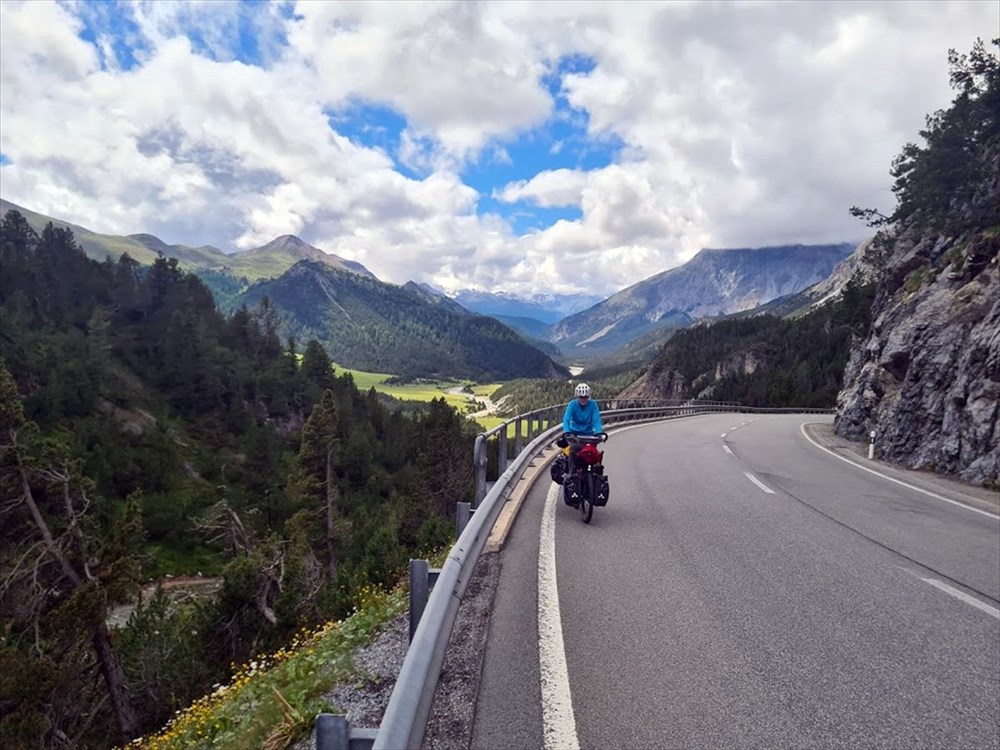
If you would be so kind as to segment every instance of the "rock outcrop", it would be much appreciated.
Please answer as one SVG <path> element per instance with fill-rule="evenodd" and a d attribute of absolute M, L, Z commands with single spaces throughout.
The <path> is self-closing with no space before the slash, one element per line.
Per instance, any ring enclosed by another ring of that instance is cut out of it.
<path fill-rule="evenodd" d="M 915 222 L 903 228 L 885 244 L 882 277 L 872 310 L 872 325 L 868 335 L 853 348 L 838 401 L 836 428 L 841 435 L 862 440 L 874 429 L 879 457 L 913 467 L 958 475 L 964 480 L 989 486 L 1000 486 L 1000 224 L 963 230 L 958 236 L 943 236 L 920 228 Z M 1000 205 L 1000 156 L 994 154 L 988 176 L 967 208 Z"/>

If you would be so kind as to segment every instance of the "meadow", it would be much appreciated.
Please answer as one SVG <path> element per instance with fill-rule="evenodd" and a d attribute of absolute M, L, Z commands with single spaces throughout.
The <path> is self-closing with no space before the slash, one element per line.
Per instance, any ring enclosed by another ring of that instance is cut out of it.
<path fill-rule="evenodd" d="M 386 373 L 378 373 L 351 369 L 334 364 L 336 374 L 350 373 L 357 387 L 364 392 L 371 388 L 401 400 L 426 401 L 442 398 L 461 413 L 467 413 L 469 408 L 475 405 L 475 398 L 489 397 L 500 387 L 501 383 L 479 384 L 465 380 L 447 380 L 433 381 L 425 380 L 404 384 L 391 384 L 387 382 L 393 375 Z M 491 420 L 490 427 L 500 423 L 504 420 L 497 418 L 486 418 Z M 471 388 L 471 394 L 462 389 Z"/>

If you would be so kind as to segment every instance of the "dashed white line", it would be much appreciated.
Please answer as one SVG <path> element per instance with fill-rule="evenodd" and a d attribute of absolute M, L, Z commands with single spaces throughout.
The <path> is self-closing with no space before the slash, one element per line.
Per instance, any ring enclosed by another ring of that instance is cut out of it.
<path fill-rule="evenodd" d="M 728 445 L 724 444 L 723 447 L 724 451 L 728 454 L 732 454 L 733 452 Z"/>
<path fill-rule="evenodd" d="M 803 423 L 799 426 L 801 432 L 811 444 L 838 459 L 848 463 L 858 468 L 887 480 L 924 494 L 933 498 L 994 519 L 1000 519 L 1000 516 L 942 496 L 936 493 L 894 478 L 853 461 L 821 445 L 808 435 L 805 429 L 807 423 Z"/>
<path fill-rule="evenodd" d="M 548 492 L 541 525 L 538 570 L 538 618 L 540 674 L 543 728 L 543 743 L 545 750 L 571 750 L 579 747 L 566 661 L 556 576 L 555 543 L 555 514 L 560 486 L 553 483 Z"/>
<path fill-rule="evenodd" d="M 774 491 L 765 485 L 758 479 L 753 475 L 748 472 L 744 472 L 745 476 L 753 483 L 766 493 L 771 494 L 775 494 Z"/>
<path fill-rule="evenodd" d="M 987 613 L 1000 621 L 1000 610 L 936 579 L 928 578 L 921 578 L 921 580 L 970 605 Z"/>
<path fill-rule="evenodd" d="M 728 433 L 723 433 L 719 436 L 722 438 L 726 438 L 726 437 Z"/>

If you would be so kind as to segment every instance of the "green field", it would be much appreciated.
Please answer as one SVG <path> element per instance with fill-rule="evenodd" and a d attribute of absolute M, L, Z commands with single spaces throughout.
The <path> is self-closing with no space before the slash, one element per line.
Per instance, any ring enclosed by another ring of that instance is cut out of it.
<path fill-rule="evenodd" d="M 466 386 L 470 387 L 475 395 L 480 397 L 490 395 L 500 387 L 500 383 L 484 384 L 475 384 L 470 381 L 455 380 L 443 381 L 422 381 L 400 385 L 385 383 L 393 375 L 385 373 L 377 373 L 351 369 L 334 364 L 336 374 L 350 373 L 359 389 L 365 392 L 371 388 L 401 400 L 422 401 L 444 398 L 447 403 L 463 413 L 473 404 L 474 396 L 460 391 Z M 497 419 L 496 425 L 503 420 Z"/>

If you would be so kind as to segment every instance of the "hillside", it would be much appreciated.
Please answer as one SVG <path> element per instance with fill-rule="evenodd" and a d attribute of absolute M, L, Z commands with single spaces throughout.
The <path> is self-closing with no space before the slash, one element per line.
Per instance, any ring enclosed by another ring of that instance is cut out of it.
<path fill-rule="evenodd" d="M 664 346 L 643 375 L 620 394 L 624 397 L 681 399 L 695 398 L 741 402 L 749 406 L 774 407 L 833 408 L 840 388 L 853 330 L 861 330 L 866 324 L 865 316 L 871 298 L 866 288 L 852 286 L 838 300 L 799 318 L 783 319 L 770 315 L 728 319 L 696 325 L 676 333 Z"/>
<path fill-rule="evenodd" d="M 335 376 L 328 357 L 316 341 L 287 342 L 279 338 L 273 308 L 266 305 L 222 316 L 204 285 L 172 259 L 158 258 L 149 268 L 124 258 L 109 264 L 88 259 L 68 230 L 49 226 L 39 234 L 14 210 L 0 222 L 0 486 L 5 504 L 0 536 L 0 617 L 3 684 L 0 747 L 51 747 L 53 734 L 73 738 L 73 747 L 104 747 L 159 728 L 182 707 L 227 679 L 232 665 L 288 643 L 300 629 L 343 618 L 375 587 L 393 582 L 406 561 L 446 542 L 452 534 L 455 503 L 470 497 L 472 427 L 441 399 L 405 412 L 387 409 L 374 393 L 360 393 L 350 375 Z M 218 593 L 187 605 L 158 596 L 109 630 L 111 607 L 136 602 L 141 583 L 155 577 L 203 574 L 220 577 Z"/>
<path fill-rule="evenodd" d="M 37 213 L 0 198 L 0 219 L 10 211 L 15 209 L 28 223 L 37 235 L 41 233 L 47 223 L 51 223 L 58 228 L 70 230 L 79 246 L 87 256 L 98 261 L 102 261 L 109 257 L 116 261 L 124 252 L 141 263 L 150 264 L 156 259 L 157 253 L 135 238 L 97 233 L 83 227 Z M 139 235 L 143 237 L 152 237 L 149 235 Z"/>
<path fill-rule="evenodd" d="M 568 373 L 541 352 L 525 343 L 521 336 L 492 318 L 458 313 L 426 299 L 425 295 L 359 275 L 342 271 L 306 259 L 278 278 L 253 284 L 239 299 L 252 308 L 268 297 L 280 315 L 284 332 L 300 339 L 316 338 L 336 361 L 348 367 L 381 372 L 391 372 L 403 377 L 464 377 L 488 380 L 502 380 L 518 377 L 563 377 Z"/>
<path fill-rule="evenodd" d="M 837 264 L 851 253 L 853 246 L 846 244 L 807 246 L 800 245 L 751 249 L 703 250 L 684 265 L 653 276 L 618 293 L 589 309 L 568 317 L 551 327 L 548 338 L 569 356 L 607 354 L 643 336 L 662 330 L 686 327 L 699 318 L 712 317 L 750 309 L 776 298 L 795 293 L 826 278 Z"/>

